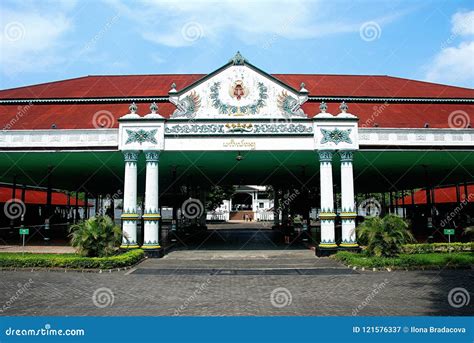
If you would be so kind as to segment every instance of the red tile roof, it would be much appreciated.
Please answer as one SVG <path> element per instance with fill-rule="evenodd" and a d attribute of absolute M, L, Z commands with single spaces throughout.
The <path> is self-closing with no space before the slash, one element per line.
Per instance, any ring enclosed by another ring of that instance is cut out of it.
<path fill-rule="evenodd" d="M 25 190 L 25 204 L 39 204 L 44 205 L 46 204 L 47 192 L 42 190 L 29 190 Z M 57 192 L 52 192 L 52 205 L 59 206 L 67 206 L 67 195 L 63 193 Z M 4 203 L 12 199 L 12 192 L 12 188 L 6 187 L 0 187 L 0 203 Z M 22 189 L 15 189 L 15 195 L 13 198 L 21 199 L 22 193 Z M 76 202 L 74 197 L 70 197 L 70 206 L 75 206 Z M 79 206 L 84 206 L 85 202 L 83 200 L 79 200 L 78 203 Z"/>
<path fill-rule="evenodd" d="M 109 76 L 89 76 L 4 90 L 0 90 L 0 98 L 33 98 L 64 98 L 87 97 L 114 97 L 167 96 L 170 86 L 174 82 L 179 90 L 206 76 L 202 74 L 164 74 L 162 75 L 131 75 Z M 303 81 L 311 96 L 343 96 L 378 97 L 416 97 L 439 98 L 474 98 L 474 89 L 463 88 L 401 78 L 386 76 L 360 75 L 326 75 L 304 74 L 276 74 L 272 76 L 298 90 Z"/>
<path fill-rule="evenodd" d="M 436 204 L 445 203 L 457 203 L 456 187 L 444 187 L 435 189 L 435 194 L 434 199 Z M 426 204 L 426 191 L 423 189 L 415 192 L 414 196 L 415 204 Z M 471 203 L 474 199 L 474 185 L 468 185 L 468 190 L 467 201 Z M 464 185 L 460 185 L 460 198 L 461 202 L 466 200 L 465 190 Z M 412 205 L 412 200 L 411 195 L 407 195 L 409 196 L 405 196 L 405 205 Z M 401 205 L 401 198 L 397 204 Z"/>
<path fill-rule="evenodd" d="M 129 104 L 114 104 L 36 104 L 25 110 L 23 115 L 16 121 L 17 113 L 23 113 L 16 105 L 6 105 L 0 106 L 0 129 L 8 124 L 10 129 L 18 130 L 29 129 L 50 129 L 53 123 L 59 129 L 90 129 L 98 126 L 96 118 L 104 115 L 104 122 L 109 122 L 105 120 L 109 111 L 113 120 L 106 127 L 118 127 L 118 118 L 129 112 L 128 108 Z M 381 127 L 422 128 L 426 122 L 432 128 L 444 128 L 449 127 L 448 119 L 450 114 L 455 111 L 464 111 L 471 117 L 470 123 L 474 123 L 474 105 L 458 104 L 391 104 L 385 105 L 381 103 L 349 103 L 350 112 L 356 114 L 360 120 L 359 125 L 365 127 L 372 127 L 375 122 Z M 175 107 L 172 103 L 159 103 L 159 113 L 167 118 L 171 115 Z M 308 116 L 312 117 L 319 112 L 319 103 L 307 103 L 302 106 Z M 149 113 L 149 104 L 138 104 L 138 114 L 143 115 Z M 328 112 L 335 114 L 339 112 L 339 103 L 328 103 Z"/>
<path fill-rule="evenodd" d="M 166 96 L 171 84 L 175 82 L 179 90 L 205 76 L 200 74 L 176 75 L 162 75 L 90 76 L 5 90 L 0 90 L 0 99 L 82 98 L 111 97 L 151 97 Z M 303 81 L 311 96 L 364 97 L 379 97 L 402 98 L 406 97 L 443 98 L 465 98 L 474 99 L 474 89 L 449 86 L 386 76 L 320 75 L 296 74 L 274 74 L 276 78 L 297 89 Z M 113 120 L 110 127 L 118 127 L 117 119 L 127 113 L 129 104 L 121 103 L 36 104 L 30 106 L 11 104 L 0 105 L 0 128 L 19 129 L 49 129 L 53 123 L 60 129 L 71 129 L 94 128 L 94 115 L 100 111 L 109 111 Z M 427 122 L 431 128 L 449 128 L 448 118 L 453 111 L 464 111 L 469 117 L 469 123 L 474 122 L 474 105 L 468 104 L 438 103 L 384 103 L 348 101 L 349 111 L 360 118 L 360 125 L 372 126 L 375 122 L 381 127 L 422 128 Z M 315 102 L 308 102 L 302 106 L 310 118 L 319 112 L 319 104 Z M 170 103 L 159 103 L 159 113 L 166 117 L 171 115 L 175 107 Z M 139 103 L 139 113 L 143 115 L 149 112 L 149 104 Z M 329 113 L 337 114 L 339 103 L 329 103 Z"/>

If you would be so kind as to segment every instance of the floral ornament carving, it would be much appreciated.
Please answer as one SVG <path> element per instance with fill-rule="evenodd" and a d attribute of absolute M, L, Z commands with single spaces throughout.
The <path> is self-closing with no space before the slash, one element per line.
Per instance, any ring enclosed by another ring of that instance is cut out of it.
<path fill-rule="evenodd" d="M 259 82 L 257 87 L 259 95 L 257 100 L 250 104 L 241 106 L 233 105 L 227 103 L 223 103 L 220 99 L 219 95 L 221 86 L 221 82 L 215 82 L 210 88 L 210 97 L 212 101 L 212 106 L 217 109 L 220 113 L 224 114 L 233 115 L 239 115 L 254 114 L 258 113 L 260 109 L 266 105 L 266 100 L 268 97 L 267 91 L 268 93 L 267 87 L 261 82 Z"/>
<path fill-rule="evenodd" d="M 136 143 L 134 142 L 141 144 L 145 142 L 149 142 L 153 144 L 157 144 L 156 136 L 157 130 L 158 129 L 153 129 L 148 131 L 143 129 L 140 129 L 135 131 L 128 129 L 126 129 L 126 130 L 128 137 L 125 143 L 125 144 Z"/>
<path fill-rule="evenodd" d="M 224 124 L 187 124 L 185 125 L 177 125 L 169 126 L 169 125 L 165 127 L 165 134 L 201 134 L 220 133 L 224 133 Z"/>
<path fill-rule="evenodd" d="M 326 144 L 324 143 L 332 142 L 336 144 L 336 145 L 343 142 L 347 143 L 352 144 L 352 140 L 350 138 L 350 134 L 352 129 L 341 130 L 337 128 L 333 129 L 334 130 L 322 129 L 321 127 L 321 133 L 323 134 L 323 138 L 321 140 L 321 144 Z"/>
<path fill-rule="evenodd" d="M 292 123 L 288 124 L 255 124 L 255 133 L 282 133 L 307 134 L 313 132 L 312 126 L 307 126 L 300 124 L 295 124 Z"/>
<path fill-rule="evenodd" d="M 307 97 L 302 99 L 302 101 L 290 95 L 289 95 L 287 91 L 282 91 L 278 97 L 277 101 L 278 107 L 285 115 L 293 115 L 305 117 L 305 114 L 302 108 L 301 110 L 301 105 L 306 101 Z"/>
<path fill-rule="evenodd" d="M 165 125 L 165 134 L 169 135 L 170 134 L 214 134 L 212 133 L 221 134 L 234 133 L 238 132 L 241 133 L 264 134 L 272 133 L 273 134 L 309 134 L 313 132 L 313 126 L 306 126 L 302 124 L 287 123 L 283 124 L 263 124 L 241 123 L 228 123 L 226 124 L 196 124 L 174 125 Z"/>
<path fill-rule="evenodd" d="M 199 109 L 201 105 L 201 100 L 199 95 L 193 90 L 191 93 L 182 99 L 175 97 L 169 97 L 169 101 L 173 103 L 177 108 L 173 113 L 172 117 L 175 118 L 180 117 L 184 117 L 191 118 Z"/>

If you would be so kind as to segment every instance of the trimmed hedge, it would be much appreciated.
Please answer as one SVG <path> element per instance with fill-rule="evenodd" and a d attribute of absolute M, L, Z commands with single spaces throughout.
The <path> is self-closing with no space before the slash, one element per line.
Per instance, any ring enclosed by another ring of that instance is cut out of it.
<path fill-rule="evenodd" d="M 439 252 L 459 252 L 472 251 L 474 247 L 474 242 L 468 243 L 435 243 L 413 244 L 409 244 L 403 245 L 403 253 L 410 254 L 428 253 Z"/>
<path fill-rule="evenodd" d="M 454 253 L 437 253 L 415 254 L 401 254 L 397 257 L 390 258 L 369 256 L 363 253 L 354 253 L 341 251 L 334 255 L 334 258 L 348 265 L 352 266 L 370 268 L 391 268 L 395 269 L 400 268 L 416 269 L 425 268 L 468 268 L 474 265 L 474 255 L 468 252 Z"/>
<path fill-rule="evenodd" d="M 80 256 L 76 254 L 55 254 L 15 253 L 0 253 L 0 268 L 57 268 L 80 269 L 111 269 L 129 266 L 137 263 L 144 258 L 144 250 L 138 249 L 108 257 L 96 257 L 92 258 Z"/>

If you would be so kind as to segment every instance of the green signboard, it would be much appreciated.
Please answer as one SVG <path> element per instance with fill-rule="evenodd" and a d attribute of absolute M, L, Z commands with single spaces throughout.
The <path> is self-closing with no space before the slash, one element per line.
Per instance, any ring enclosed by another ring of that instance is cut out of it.
<path fill-rule="evenodd" d="M 444 234 L 447 235 L 453 235 L 455 234 L 455 230 L 453 229 L 444 229 Z"/>
<path fill-rule="evenodd" d="M 19 229 L 19 234 L 22 235 L 28 235 L 29 233 L 29 229 L 27 228 L 23 228 Z"/>

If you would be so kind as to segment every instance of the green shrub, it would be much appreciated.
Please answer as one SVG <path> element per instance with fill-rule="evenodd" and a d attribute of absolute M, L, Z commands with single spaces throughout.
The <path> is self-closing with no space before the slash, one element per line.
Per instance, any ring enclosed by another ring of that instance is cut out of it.
<path fill-rule="evenodd" d="M 42 254 L 24 253 L 0 253 L 0 268 L 55 268 L 86 269 L 111 269 L 129 266 L 137 263 L 144 258 L 144 251 L 140 249 L 135 249 L 124 253 L 108 257 L 85 257 L 74 254 Z"/>
<path fill-rule="evenodd" d="M 410 254 L 426 253 L 439 252 L 455 252 L 472 251 L 474 247 L 474 243 L 470 242 L 471 243 L 461 243 L 457 242 L 455 243 L 434 243 L 412 244 L 407 244 L 403 245 L 402 249 L 403 253 Z"/>
<path fill-rule="evenodd" d="M 115 224 L 109 216 L 96 216 L 71 226 L 70 229 L 71 245 L 76 248 L 79 254 L 83 256 L 94 257 L 100 257 L 109 256 L 115 253 L 121 242 L 122 234 L 120 227 Z"/>
<path fill-rule="evenodd" d="M 429 268 L 443 268 L 447 267 L 468 268 L 474 264 L 474 255 L 470 253 L 453 253 L 449 254 L 441 253 L 413 254 L 401 254 L 396 257 L 384 257 L 370 256 L 363 253 L 359 254 L 355 253 L 341 251 L 334 255 L 334 258 L 348 265 L 369 268 L 406 268 L 410 269 Z"/>
<path fill-rule="evenodd" d="M 359 241 L 366 246 L 366 250 L 369 255 L 381 257 L 393 257 L 398 255 L 402 250 L 402 245 L 413 241 L 413 236 L 409 230 L 407 222 L 401 217 L 394 215 L 387 215 L 383 218 L 377 217 L 367 218 L 357 229 L 357 236 L 359 237 Z"/>

